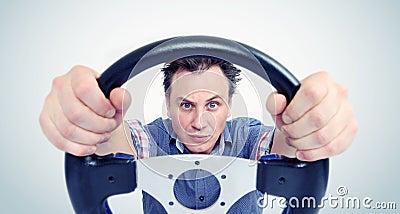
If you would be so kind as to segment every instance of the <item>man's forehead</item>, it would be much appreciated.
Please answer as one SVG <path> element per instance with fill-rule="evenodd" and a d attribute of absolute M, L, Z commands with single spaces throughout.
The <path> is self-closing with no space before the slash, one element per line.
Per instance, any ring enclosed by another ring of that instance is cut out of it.
<path fill-rule="evenodd" d="M 183 70 L 176 73 L 172 79 L 172 83 L 169 90 L 172 95 L 178 97 L 178 96 L 183 97 L 188 96 L 188 95 L 198 91 L 208 91 L 218 95 L 224 98 L 228 98 L 229 92 L 229 83 L 227 79 L 219 68 L 217 69 L 213 67 L 209 69 L 204 71 L 195 71 L 191 72 Z"/>

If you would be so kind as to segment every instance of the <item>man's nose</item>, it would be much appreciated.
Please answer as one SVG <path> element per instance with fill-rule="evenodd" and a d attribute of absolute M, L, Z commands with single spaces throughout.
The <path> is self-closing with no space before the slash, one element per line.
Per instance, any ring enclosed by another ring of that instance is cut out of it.
<path fill-rule="evenodd" d="M 193 112 L 192 117 L 192 124 L 191 124 L 194 129 L 198 131 L 199 130 L 201 130 L 203 126 L 202 122 L 202 118 L 201 118 L 204 113 L 204 110 L 200 109 L 197 109 Z"/>
<path fill-rule="evenodd" d="M 195 109 L 197 110 L 193 112 L 192 127 L 197 130 L 199 130 L 203 129 L 211 122 L 210 120 L 212 117 L 211 113 L 204 109 Z"/>

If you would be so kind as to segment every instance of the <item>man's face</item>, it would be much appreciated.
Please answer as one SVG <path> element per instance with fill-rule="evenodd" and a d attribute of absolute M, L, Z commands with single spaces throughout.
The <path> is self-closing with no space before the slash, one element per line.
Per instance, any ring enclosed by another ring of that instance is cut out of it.
<path fill-rule="evenodd" d="M 173 128 L 179 139 L 192 153 L 202 153 L 209 154 L 212 150 L 224 128 L 228 117 L 230 116 L 230 109 L 231 101 L 229 97 L 229 84 L 228 80 L 218 66 L 214 66 L 206 71 L 198 72 L 191 72 L 183 70 L 177 71 L 173 77 L 169 96 L 166 94 L 168 115 L 171 119 Z"/>

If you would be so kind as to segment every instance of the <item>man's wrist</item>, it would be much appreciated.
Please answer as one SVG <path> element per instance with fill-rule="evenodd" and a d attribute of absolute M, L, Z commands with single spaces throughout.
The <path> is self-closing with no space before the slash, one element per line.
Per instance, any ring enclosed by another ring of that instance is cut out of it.
<path fill-rule="evenodd" d="M 271 153 L 273 153 L 286 156 L 289 157 L 296 157 L 296 148 L 289 146 L 286 142 L 286 136 L 277 128 L 275 131 L 274 136 L 272 142 L 273 142 L 271 150 Z"/>

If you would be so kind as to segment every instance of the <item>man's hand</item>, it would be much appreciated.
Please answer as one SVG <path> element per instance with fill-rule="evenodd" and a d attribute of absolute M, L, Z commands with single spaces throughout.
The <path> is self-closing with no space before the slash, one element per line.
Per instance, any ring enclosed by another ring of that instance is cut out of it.
<path fill-rule="evenodd" d="M 275 93 L 270 96 L 267 101 L 267 109 L 275 119 L 278 128 L 275 135 L 272 152 L 289 156 L 295 156 L 301 160 L 312 161 L 329 157 L 340 153 L 349 147 L 354 139 L 358 129 L 358 125 L 355 118 L 354 111 L 348 100 L 347 91 L 344 87 L 335 82 L 327 72 L 320 72 L 309 76 L 301 81 L 301 88 L 286 108 L 286 99 L 283 95 Z"/>
<path fill-rule="evenodd" d="M 92 154 L 96 151 L 96 145 L 108 141 L 112 132 L 122 123 L 122 111 L 126 111 L 130 103 L 130 98 L 129 93 L 125 93 L 125 89 L 117 88 L 110 93 L 110 101 L 106 98 L 100 89 L 96 80 L 98 76 L 95 71 L 83 66 L 75 66 L 68 73 L 53 80 L 53 85 L 51 91 L 45 100 L 44 106 L 39 119 L 42 130 L 51 143 L 61 150 L 80 156 Z"/>

